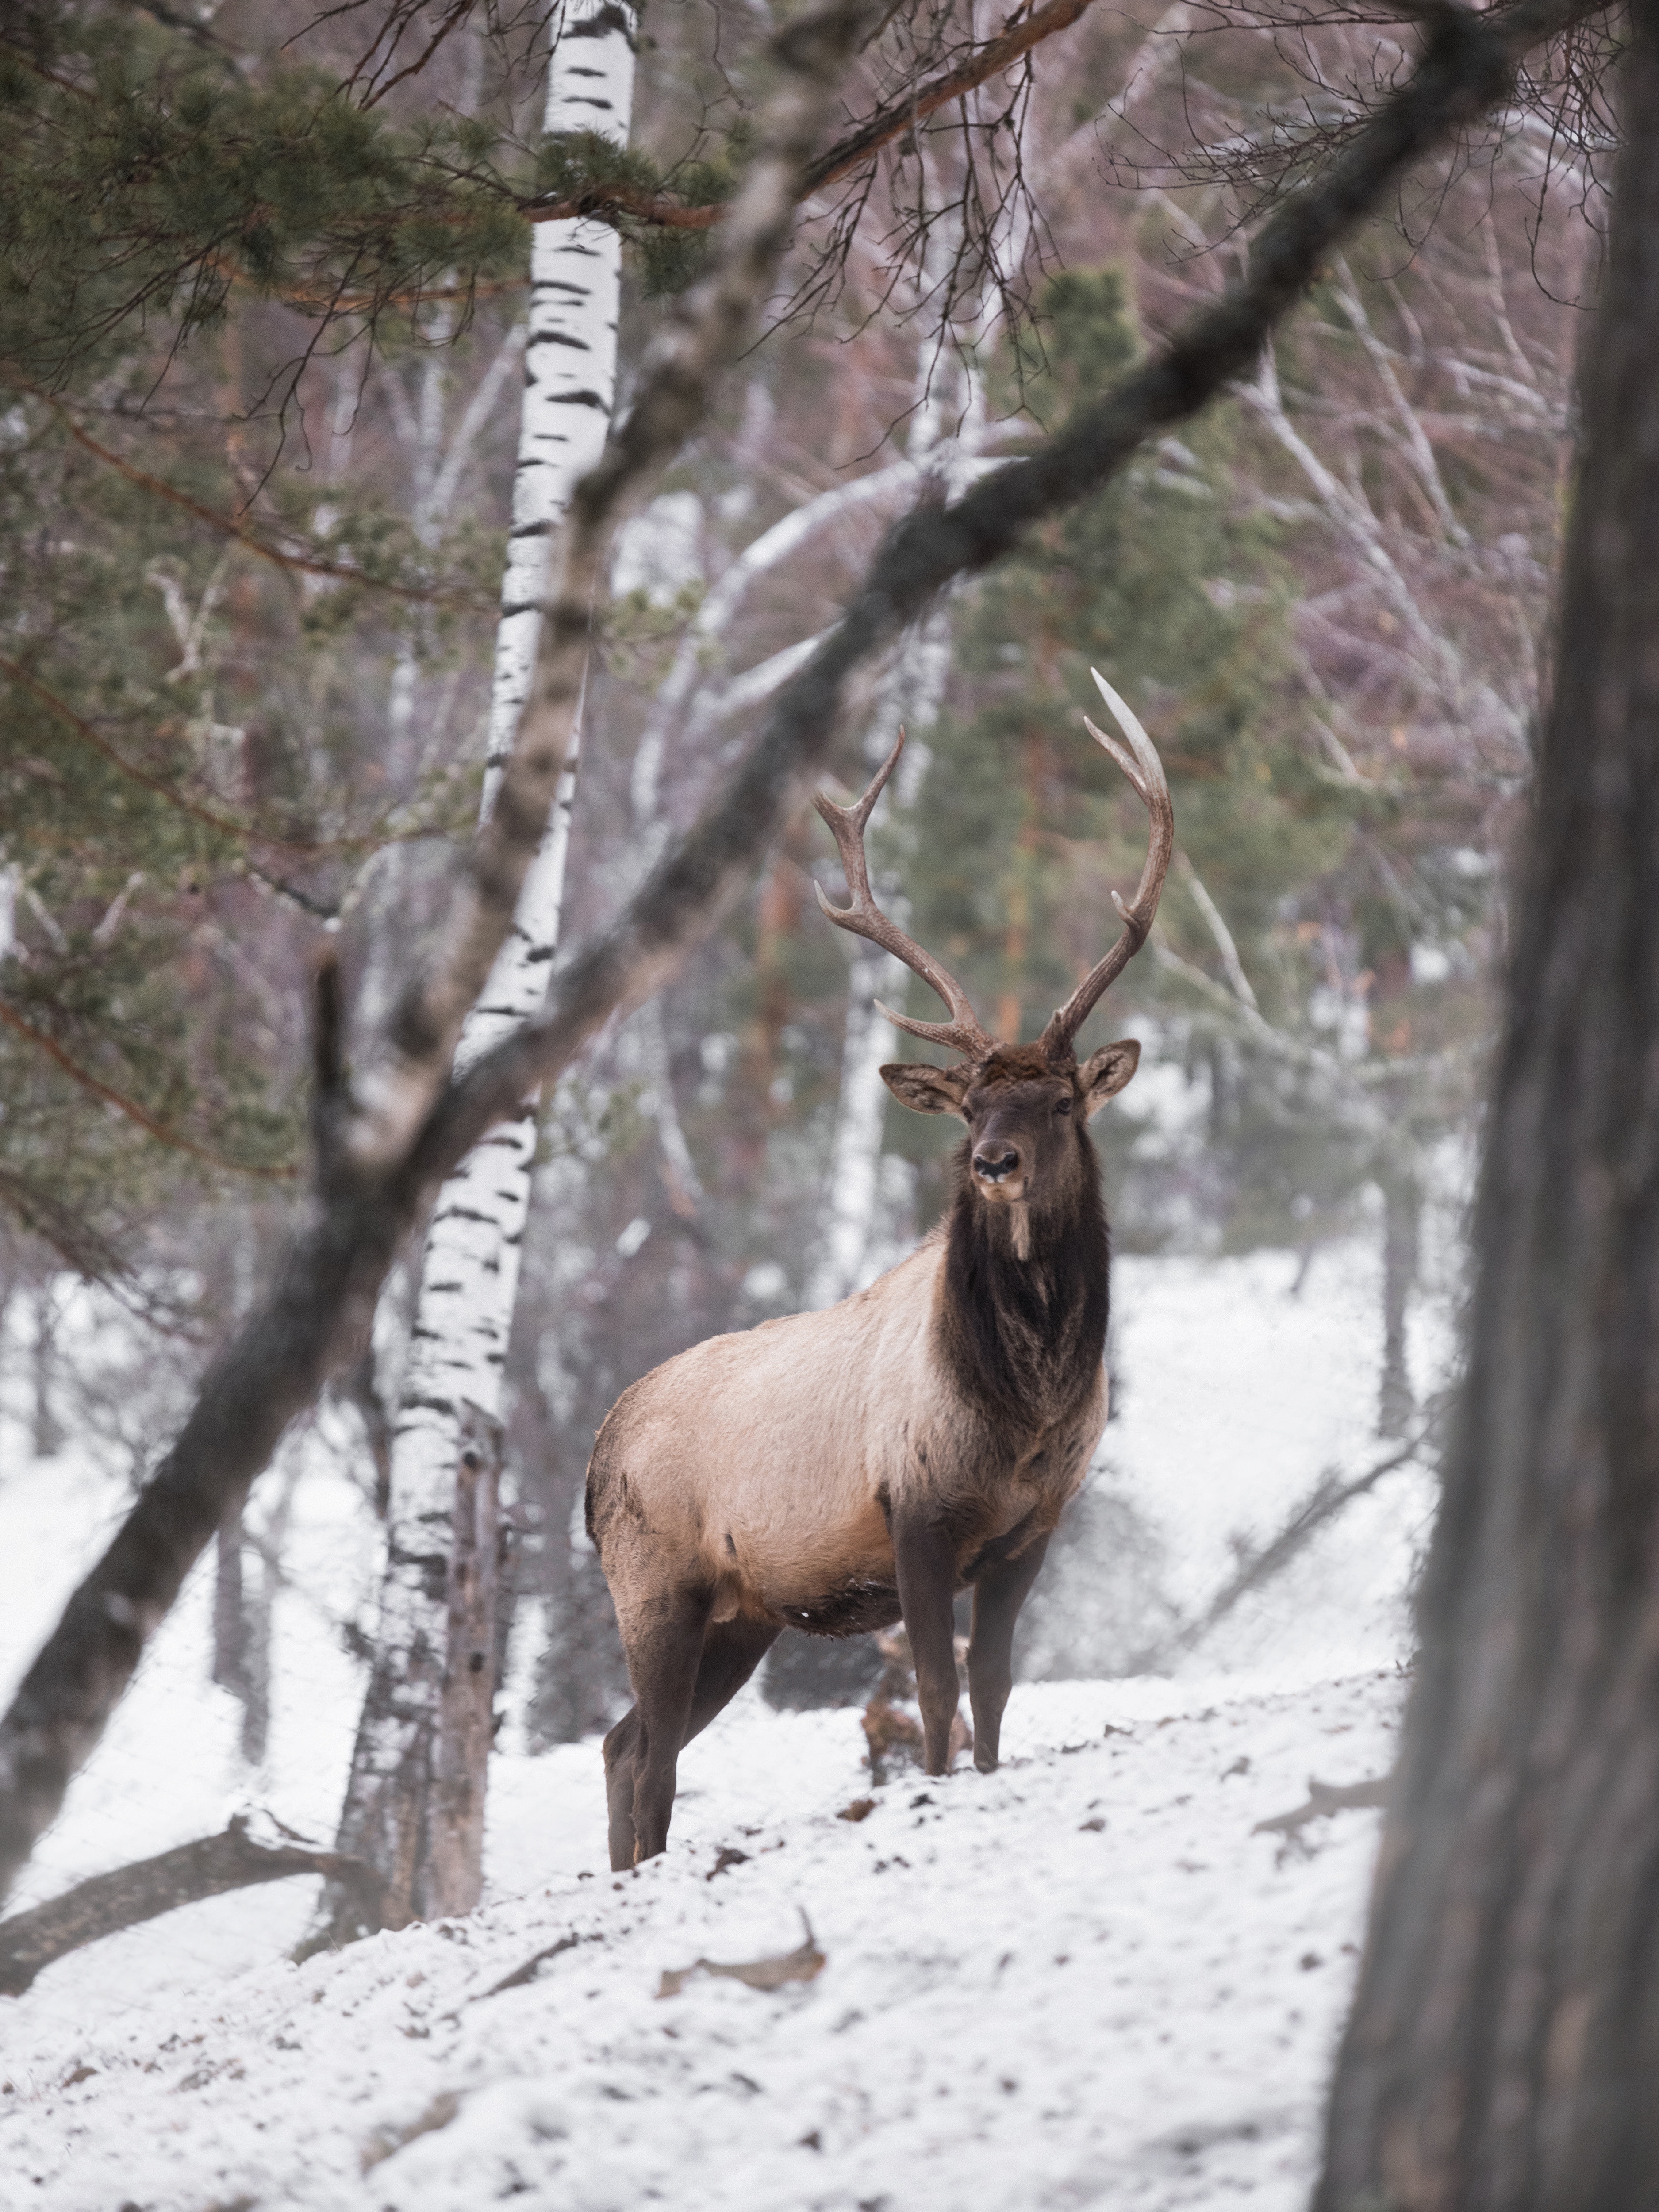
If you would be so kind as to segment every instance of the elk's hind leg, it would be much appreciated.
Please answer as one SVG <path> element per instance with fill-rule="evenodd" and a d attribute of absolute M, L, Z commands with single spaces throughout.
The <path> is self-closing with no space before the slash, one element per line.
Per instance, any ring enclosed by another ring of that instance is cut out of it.
<path fill-rule="evenodd" d="M 1000 1724 L 1012 1686 L 1012 1647 L 1017 1617 L 1042 1564 L 1050 1537 L 1046 1533 L 1036 1537 L 1014 1558 L 995 1561 L 981 1574 L 975 1587 L 968 1668 L 975 1736 L 975 1764 L 982 1773 L 994 1771 L 999 1763 Z"/>
<path fill-rule="evenodd" d="M 605 1750 L 612 1868 L 629 1867 L 661 1852 L 665 1845 L 675 1790 L 678 1753 L 686 1738 L 712 1600 L 707 1588 L 665 1591 L 635 1610 L 620 1625 L 637 1705 L 606 1739 Z"/>
<path fill-rule="evenodd" d="M 707 1632 L 684 1739 L 688 1742 L 707 1727 L 749 1679 L 780 1632 L 778 1626 L 740 1616 L 710 1626 Z"/>
<path fill-rule="evenodd" d="M 636 1838 L 633 1815 L 637 1759 L 642 1739 L 640 1710 L 636 1704 L 606 1735 L 603 1747 L 606 1788 L 610 1862 L 613 1871 L 626 1870 L 635 1863 Z"/>

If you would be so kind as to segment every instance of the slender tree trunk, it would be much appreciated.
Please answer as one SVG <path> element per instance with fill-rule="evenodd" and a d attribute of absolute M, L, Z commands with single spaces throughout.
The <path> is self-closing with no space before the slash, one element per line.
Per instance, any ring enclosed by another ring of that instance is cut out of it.
<path fill-rule="evenodd" d="M 500 1425 L 473 1411 L 465 1425 L 453 1503 L 446 1648 L 428 1852 L 430 1908 L 434 1912 L 471 1910 L 481 1893 L 487 1763 L 493 1732 L 493 1701 L 497 1682 L 497 1602 L 500 1557 L 501 1443 Z"/>
<path fill-rule="evenodd" d="M 464 1568 L 450 1534 L 465 1522 L 466 1425 L 501 1419 L 501 1375 L 516 1289 L 537 1133 L 533 1098 L 495 1127 L 444 1185 L 433 1213 L 392 1451 L 387 1559 L 378 1638 L 339 1830 L 341 1850 L 374 1866 L 386 1881 L 382 1909 L 391 1924 L 476 1905 L 479 1854 L 469 1845 L 429 1859 L 430 1794 L 439 1777 L 453 1801 L 458 1758 L 477 1758 L 467 1814 L 481 1838 L 488 1733 L 465 1723 L 459 1740 L 444 1742 L 446 1662 L 452 1581 Z M 535 229 L 525 394 L 489 716 L 484 809 L 488 814 L 532 678 L 551 542 L 575 483 L 599 457 L 614 401 L 621 241 L 605 226 L 567 222 Z M 574 738 L 547 831 L 521 892 L 514 928 L 464 1030 L 455 1065 L 462 1072 L 540 1005 L 556 942 L 575 773 Z M 569 0 L 550 64 L 544 128 L 597 131 L 625 143 L 632 102 L 634 15 L 609 0 Z M 362 1910 L 362 1890 L 335 1885 L 326 1904 L 336 1936 L 355 1932 Z"/>
<path fill-rule="evenodd" d="M 832 1306 L 860 1285 L 877 1218 L 887 1094 L 878 1070 L 895 1049 L 890 1026 L 875 1006 L 876 999 L 902 1005 L 906 977 L 902 963 L 878 948 L 860 946 L 849 963 L 841 1084 L 831 1149 L 823 1243 L 805 1291 L 810 1310 Z M 884 888 L 882 896 L 890 913 L 896 901 Z"/>
<path fill-rule="evenodd" d="M 33 1455 L 38 1458 L 53 1457 L 61 1448 L 64 1436 L 53 1402 L 56 1372 L 56 1337 L 58 1311 L 50 1279 L 38 1286 L 34 1300 L 34 1328 L 32 1348 L 33 1405 L 31 1434 Z"/>
<path fill-rule="evenodd" d="M 1517 903 L 1508 1016 L 1478 1212 L 1468 1368 L 1421 1606 L 1422 1645 L 1390 1803 L 1361 1978 L 1334 2084 L 1319 2212 L 1633 2212 L 1659 2199 L 1659 4 L 1635 0 L 1620 87 L 1626 145 L 1619 163 L 1603 292 L 1583 363 L 1583 453 L 1567 548 L 1554 698 L 1545 724 L 1528 867 Z"/>
<path fill-rule="evenodd" d="M 896 1051 L 892 1028 L 873 1004 L 878 998 L 902 1007 L 909 975 L 895 957 L 871 948 L 860 950 L 851 960 L 842 1079 L 826 1199 L 827 1224 L 821 1249 L 808 1284 L 806 1304 L 815 1309 L 831 1305 L 860 1286 L 866 1277 L 879 1210 L 881 1155 L 888 1096 L 879 1070 Z M 950 653 L 950 616 L 940 609 L 906 637 L 899 650 L 864 745 L 866 764 L 873 769 L 889 753 L 901 721 L 912 730 L 932 724 L 943 702 Z M 931 759 L 927 748 L 912 735 L 893 783 L 888 842 L 896 825 L 905 835 Z M 881 890 L 886 912 L 902 915 L 906 901 L 890 883 Z"/>
<path fill-rule="evenodd" d="M 1422 1192 L 1411 1162 L 1402 1157 L 1385 1162 L 1380 1180 L 1383 1200 L 1383 1350 L 1376 1432 L 1385 1439 L 1399 1438 L 1407 1432 L 1416 1410 L 1407 1359 L 1407 1327 L 1410 1297 L 1418 1279 Z"/>

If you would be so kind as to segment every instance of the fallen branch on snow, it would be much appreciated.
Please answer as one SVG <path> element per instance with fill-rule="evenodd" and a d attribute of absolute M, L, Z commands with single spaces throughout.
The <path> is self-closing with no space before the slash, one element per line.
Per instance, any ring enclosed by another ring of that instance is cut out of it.
<path fill-rule="evenodd" d="M 481 2002 L 515 1988 L 526 1986 L 534 1981 L 541 1964 L 594 1938 L 572 1934 L 568 1934 L 538 1951 L 501 1979 L 467 2002 Z"/>
<path fill-rule="evenodd" d="M 237 1815 L 222 1832 L 84 1881 L 42 1905 L 0 1921 L 0 1996 L 21 1996 L 45 1967 L 80 1948 L 190 1904 L 248 1887 L 301 1875 L 323 1875 L 368 1890 L 377 1905 L 381 1884 L 371 1869 L 356 1858 L 309 1845 L 283 1828 L 285 1841 L 264 1843 L 249 1832 L 249 1818 Z"/>
<path fill-rule="evenodd" d="M 1289 1840 L 1299 1838 L 1301 1830 L 1314 1820 L 1326 1818 L 1343 1809 L 1381 1809 L 1386 1808 L 1392 1777 L 1373 1778 L 1347 1785 L 1328 1784 L 1310 1776 L 1308 1783 L 1309 1802 L 1289 1812 L 1257 1822 L 1251 1833 L 1279 1833 Z"/>

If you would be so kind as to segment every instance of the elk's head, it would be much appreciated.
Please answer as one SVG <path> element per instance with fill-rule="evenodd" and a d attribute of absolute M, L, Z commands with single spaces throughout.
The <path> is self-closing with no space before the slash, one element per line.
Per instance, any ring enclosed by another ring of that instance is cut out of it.
<path fill-rule="evenodd" d="M 1148 810 L 1151 824 L 1147 855 L 1133 902 L 1112 895 L 1125 927 L 1113 946 L 1052 1018 L 1036 1044 L 998 1041 L 981 1027 L 962 988 L 940 964 L 878 910 L 870 889 L 862 836 L 871 811 L 902 750 L 904 733 L 856 806 L 843 809 L 820 794 L 815 803 L 837 842 L 851 896 L 848 908 L 837 908 L 818 890 L 819 903 L 831 921 L 890 951 L 931 986 L 951 1012 L 946 1022 L 923 1023 L 877 1004 L 894 1025 L 962 1054 L 955 1066 L 890 1064 L 880 1072 L 894 1097 L 914 1111 L 956 1115 L 968 1126 L 967 1175 L 969 1189 L 989 1208 L 1007 1207 L 1017 1248 L 1026 1255 L 1030 1210 L 1066 1205 L 1093 1164 L 1085 1131 L 1088 1119 L 1133 1078 L 1140 1046 L 1132 1039 L 1108 1044 L 1079 1064 L 1073 1045 L 1075 1035 L 1103 993 L 1146 939 L 1174 848 L 1170 793 L 1156 750 L 1137 719 L 1097 672 L 1091 672 L 1127 744 L 1084 720 L 1090 732 L 1115 759 Z"/>

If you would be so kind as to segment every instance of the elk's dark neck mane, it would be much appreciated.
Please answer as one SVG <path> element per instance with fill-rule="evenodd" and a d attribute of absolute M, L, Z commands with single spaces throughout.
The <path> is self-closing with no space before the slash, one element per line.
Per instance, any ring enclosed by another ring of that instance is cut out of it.
<path fill-rule="evenodd" d="M 1076 1138 L 1085 1156 L 1074 1192 L 1059 1206 L 1029 1208 L 1030 1256 L 1018 1257 L 1007 1207 L 993 1209 L 969 1187 L 969 1145 L 956 1155 L 954 1197 L 947 1226 L 944 1304 L 940 1315 L 941 1348 L 959 1389 L 996 1419 L 1021 1425 L 1044 1425 L 1073 1410 L 1093 1389 L 1103 1357 L 1109 1316 L 1109 1232 L 1094 1146 L 1081 1127 Z"/>

